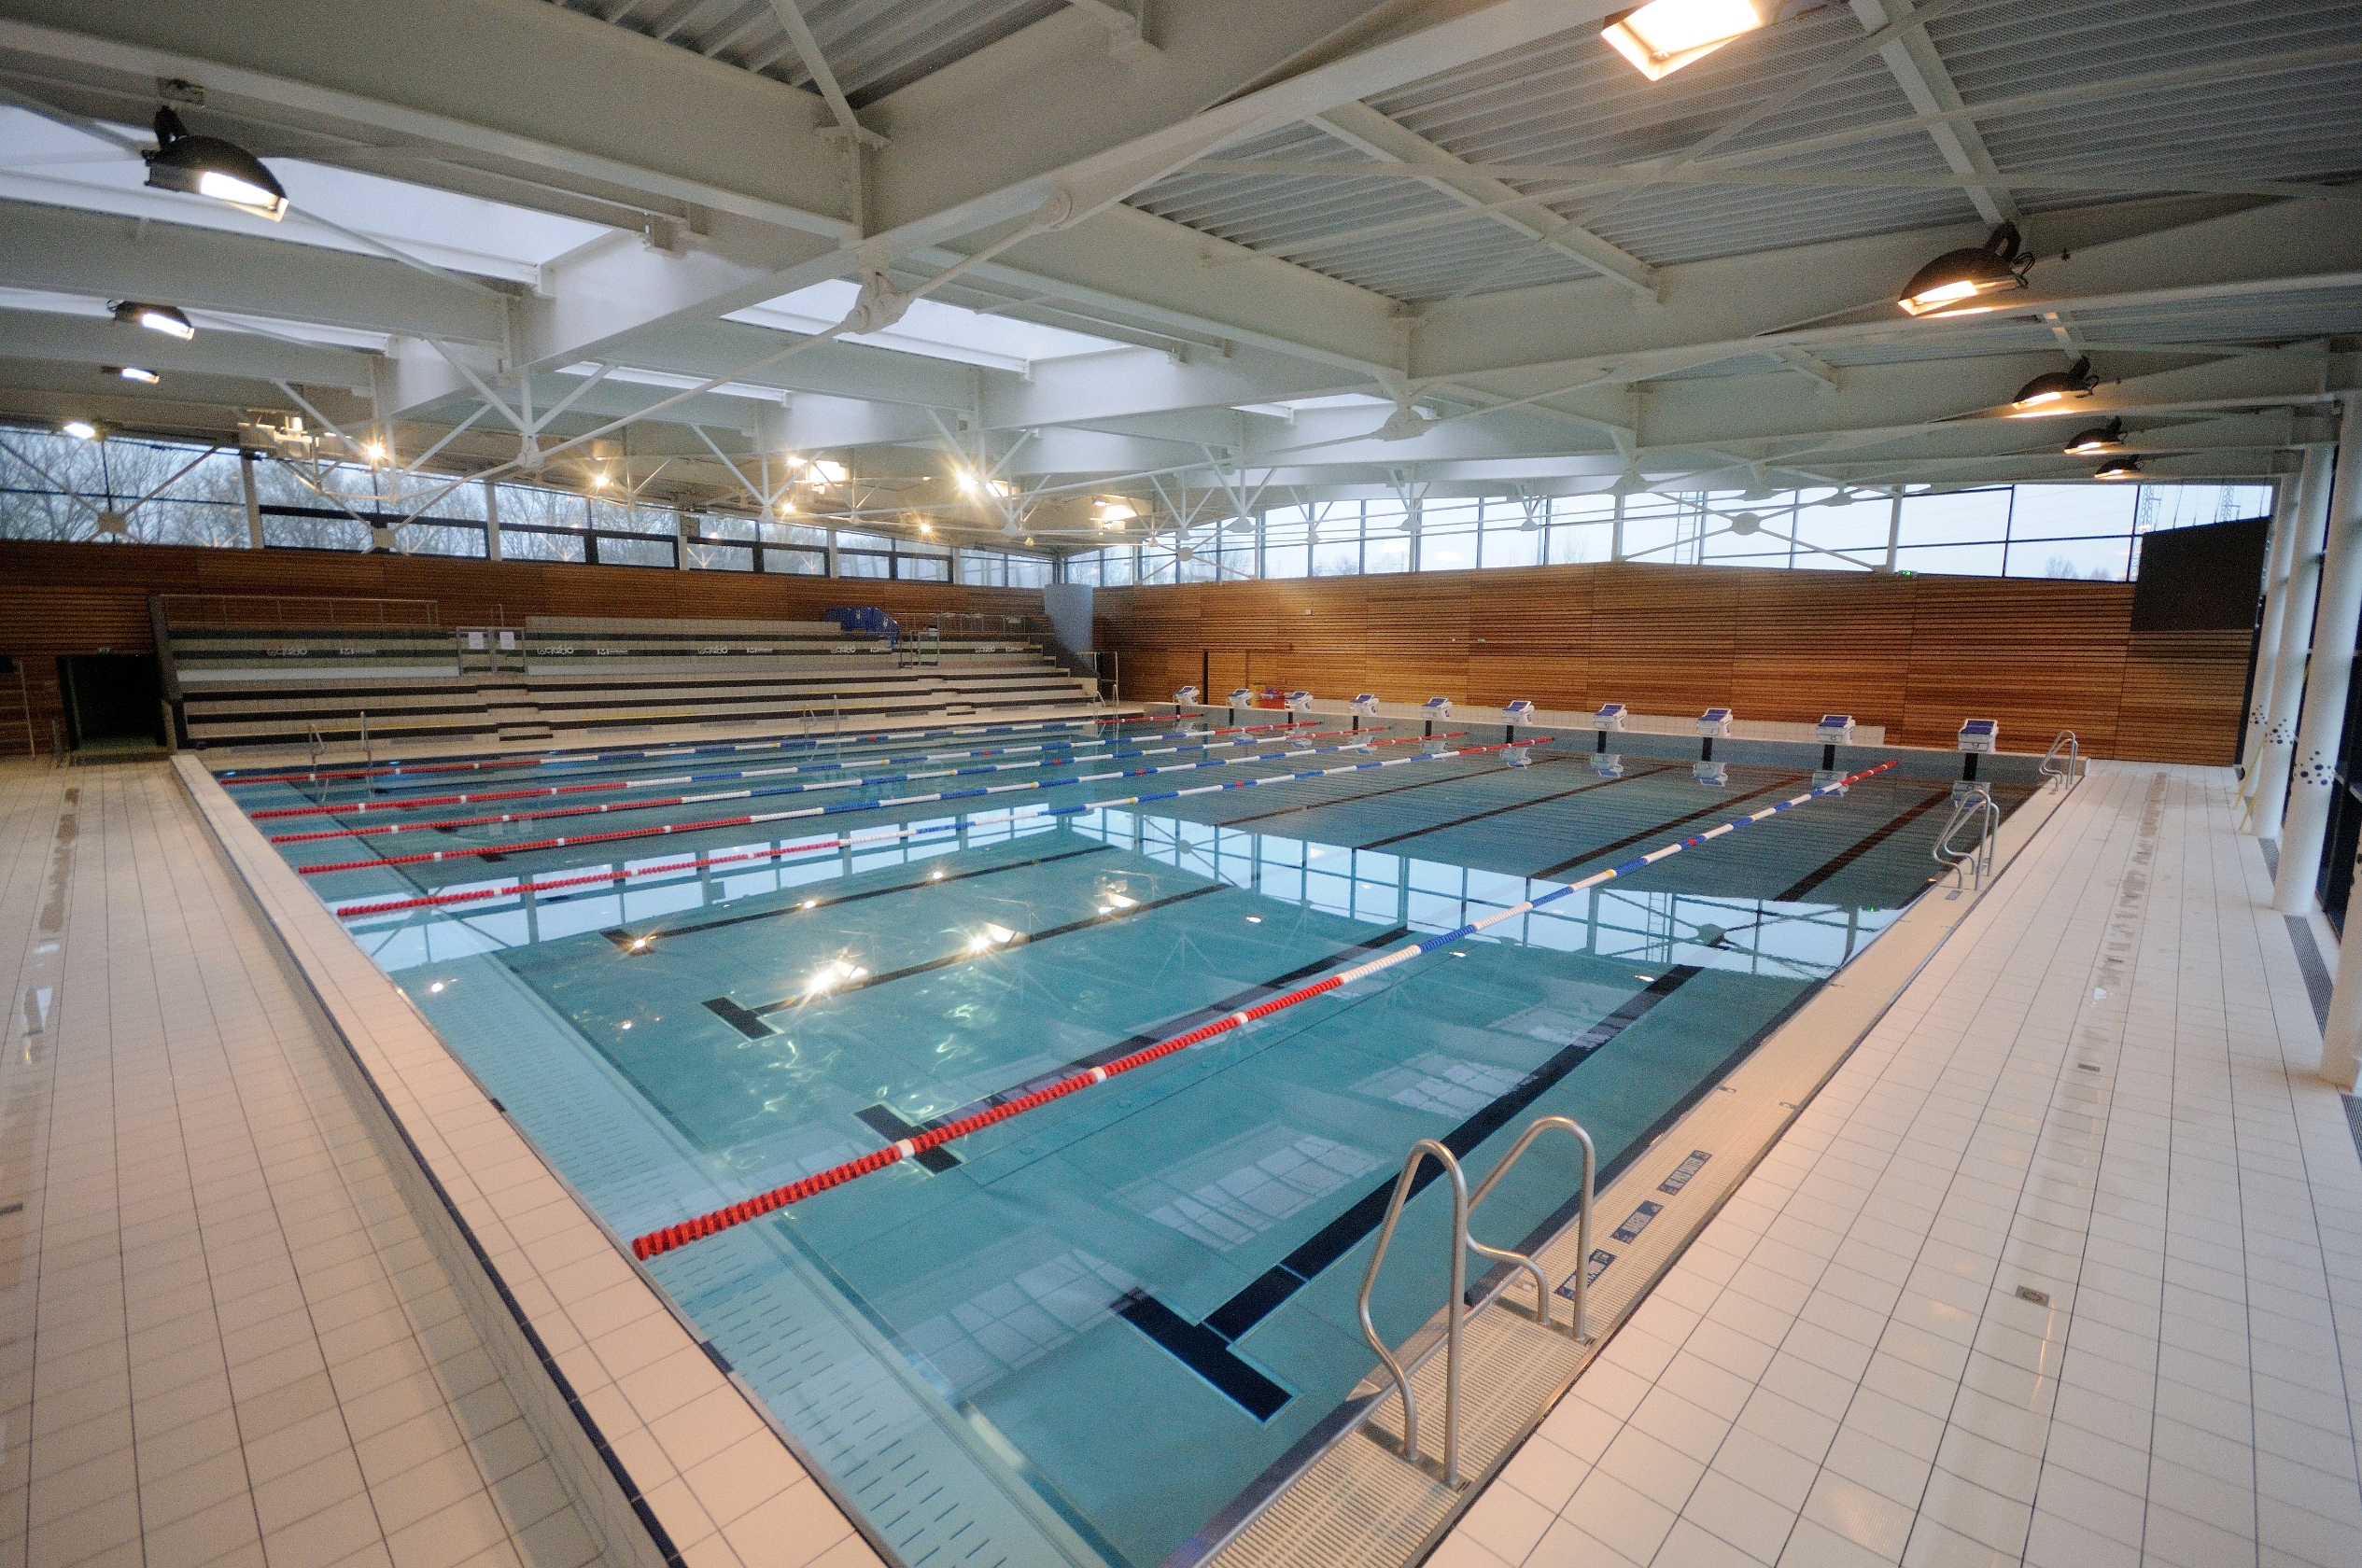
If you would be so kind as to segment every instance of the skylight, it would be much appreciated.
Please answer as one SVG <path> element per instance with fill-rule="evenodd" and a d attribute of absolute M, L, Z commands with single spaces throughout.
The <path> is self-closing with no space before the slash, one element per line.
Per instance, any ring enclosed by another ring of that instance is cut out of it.
<path fill-rule="evenodd" d="M 146 188 L 146 166 L 133 150 L 14 106 L 0 105 L 0 199 L 115 214 L 366 255 L 377 253 L 361 242 L 304 218 L 307 213 L 383 242 L 424 261 L 470 274 L 533 283 L 542 264 L 613 231 L 599 225 L 354 171 L 282 158 L 265 160 L 288 193 L 290 211 L 285 223 L 274 223 L 224 204 Z M 144 126 L 118 126 L 122 134 L 144 144 L 153 139 Z"/>
<path fill-rule="evenodd" d="M 885 332 L 844 336 L 842 342 L 1024 373 L 1033 363 L 1128 348 L 1122 342 L 980 313 L 923 299 L 914 301 L 899 323 Z M 732 314 L 725 319 L 803 334 L 819 332 L 841 321 L 856 301 L 859 287 L 850 280 L 830 280 Z"/>

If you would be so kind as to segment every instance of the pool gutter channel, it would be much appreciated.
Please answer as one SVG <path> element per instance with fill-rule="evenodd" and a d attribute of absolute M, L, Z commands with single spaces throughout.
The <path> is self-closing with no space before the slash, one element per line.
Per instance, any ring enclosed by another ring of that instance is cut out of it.
<path fill-rule="evenodd" d="M 884 1564 L 903 1561 L 629 1253 L 629 1248 L 546 1160 L 400 989 L 345 933 L 333 914 L 293 874 L 203 763 L 185 752 L 172 765 L 357 1107 L 500 1376 L 609 1564 L 684 1568 L 707 1541 L 737 1541 L 714 1529 L 720 1504 L 744 1484 L 715 1464 L 715 1486 L 700 1488 L 699 1463 L 675 1464 L 568 1309 L 630 1280 L 647 1293 L 650 1310 L 631 1325 L 643 1365 L 682 1365 L 674 1351 L 694 1351 L 702 1372 L 733 1392 L 739 1408 L 707 1414 L 733 1430 L 719 1456 L 759 1429 L 780 1442 L 783 1494 L 805 1476 Z M 553 1198 L 568 1206 L 559 1225 L 595 1230 L 601 1244 L 587 1259 L 574 1239 L 552 1235 Z M 594 1259 L 621 1266 L 589 1287 L 564 1288 L 555 1280 Z M 525 1182 L 511 1174 L 519 1156 L 532 1163 Z M 499 1171 L 510 1185 L 496 1191 L 485 1179 Z"/>
<path fill-rule="evenodd" d="M 1589 1343 L 1540 1329 L 1513 1284 L 1522 1275 L 1501 1266 L 1475 1283 L 1464 1323 L 1461 1466 L 1469 1480 L 1455 1494 L 1400 1456 L 1400 1406 L 1391 1387 L 1368 1379 L 1162 1564 L 1162 1568 L 1409 1568 L 1435 1549 L 1650 1294 L 2002 877 L 2067 797 L 2042 788 L 2005 818 L 1997 843 L 1997 874 L 1966 898 L 1919 897 L 1849 962 L 1788 1011 L 1716 1082 L 1708 1084 L 1596 1194 L 1593 1258 L 1613 1253 L 1589 1288 Z M 1441 1309 L 1399 1351 L 1425 1408 L 1442 1408 L 1444 1313 Z M 1557 1232 L 1530 1250 L 1549 1280 L 1568 1280 L 1580 1263 L 1570 1207 L 1541 1228 Z M 1646 1201 L 1659 1205 L 1635 1240 L 1619 1243 L 1611 1234 Z M 1694 1150 L 1711 1157 L 1678 1183 L 1671 1175 Z M 1562 1288 L 1552 1300 L 1561 1324 L 1570 1308 Z"/>

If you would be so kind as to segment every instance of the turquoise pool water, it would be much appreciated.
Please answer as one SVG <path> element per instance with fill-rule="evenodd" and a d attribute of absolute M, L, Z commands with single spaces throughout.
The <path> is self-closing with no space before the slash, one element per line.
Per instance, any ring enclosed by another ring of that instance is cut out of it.
<path fill-rule="evenodd" d="M 311 880 L 340 910 L 491 890 L 498 896 L 345 915 L 346 925 L 604 1221 L 626 1240 L 963 1114 L 1809 788 L 1818 748 L 1743 748 L 1720 789 L 1692 778 L 1694 742 L 1661 741 L 1603 777 L 1584 745 L 1510 768 L 1499 755 L 1426 757 L 1419 743 L 1348 751 L 1368 735 L 1178 737 L 1171 723 L 648 757 L 235 787 L 240 801 L 302 867 L 440 853 L 443 859 L 332 871 Z M 1479 1178 L 1529 1118 L 1564 1112 L 1586 1125 L 1611 1171 L 1926 889 L 1948 797 L 1942 758 L 1772 819 L 882 1172 L 650 1262 L 653 1276 L 906 1563 L 1151 1564 L 1189 1558 L 1193 1537 L 1329 1413 L 1372 1364 L 1353 1305 L 1386 1190 L 1411 1141 L 1442 1137 Z M 1514 1245 L 1562 1211 L 1578 1171 L 1546 1141 L 1485 1209 L 1483 1237 Z M 1398 1343 L 1441 1304 L 1443 1267 L 1434 1245 L 1403 1245 L 1380 1286 L 1376 1319 Z M 1098 811 L 1046 809 L 1213 782 L 1244 787 Z M 825 805 L 827 816 L 696 829 L 713 819 Z M 673 805 L 645 804 L 758 787 L 801 793 Z M 1009 793 L 897 805 L 870 803 L 987 785 Z M 1405 1221 L 1441 1235 L 1441 1194 L 1427 1193 Z M 1085 775 L 1187 765 L 1190 771 L 1079 783 Z M 480 819 L 597 805 L 608 811 L 527 820 Z"/>

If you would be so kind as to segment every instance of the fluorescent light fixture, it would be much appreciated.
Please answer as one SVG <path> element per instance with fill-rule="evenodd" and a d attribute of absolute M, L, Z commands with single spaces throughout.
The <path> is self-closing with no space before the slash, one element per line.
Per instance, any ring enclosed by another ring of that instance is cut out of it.
<path fill-rule="evenodd" d="M 2104 426 L 2091 427 L 2075 435 L 2063 449 L 2064 455 L 2102 455 L 2121 452 L 2125 443 L 2125 427 L 2121 418 L 2116 418 Z"/>
<path fill-rule="evenodd" d="M 274 221 L 283 219 L 288 204 L 285 189 L 267 167 L 244 148 L 219 138 L 190 134 L 175 111 L 166 106 L 158 110 L 154 124 L 160 146 L 155 151 L 142 153 L 148 166 L 147 184 L 151 188 L 201 195 Z"/>
<path fill-rule="evenodd" d="M 1658 80 L 1765 23 L 1764 15 L 1748 0 L 1655 0 L 1611 18 L 1600 35 L 1651 81 Z"/>
<path fill-rule="evenodd" d="M 1984 296 L 2006 289 L 2027 287 L 2026 273 L 2034 259 L 2023 251 L 2016 225 L 2005 222 L 1995 227 L 1983 246 L 1948 251 L 1921 268 L 1906 284 L 1897 301 L 1900 309 L 1913 316 L 1943 316 L 1984 313 L 1996 307 L 1974 302 Z"/>
<path fill-rule="evenodd" d="M 2138 456 L 2123 456 L 2103 465 L 2095 472 L 2093 479 L 2103 482 L 2118 482 L 2142 479 Z"/>
<path fill-rule="evenodd" d="M 111 366 L 103 368 L 105 373 L 129 381 L 150 385 L 158 385 L 162 378 L 157 372 L 136 366 Z"/>
<path fill-rule="evenodd" d="M 112 307 L 115 319 L 119 322 L 158 331 L 181 341 L 192 340 L 196 331 L 186 315 L 176 308 L 127 301 L 117 303 Z"/>
<path fill-rule="evenodd" d="M 2090 359 L 2086 356 L 2078 358 L 2068 371 L 2046 372 L 2029 381 L 2016 394 L 2012 405 L 2017 411 L 2037 413 L 2059 412 L 2054 406 L 2062 403 L 2068 397 L 2088 397 L 2097 384 L 2090 372 Z"/>
<path fill-rule="evenodd" d="M 96 439 L 98 431 L 95 426 L 86 420 L 73 419 L 65 422 L 60 427 L 63 434 L 83 441 Z"/>

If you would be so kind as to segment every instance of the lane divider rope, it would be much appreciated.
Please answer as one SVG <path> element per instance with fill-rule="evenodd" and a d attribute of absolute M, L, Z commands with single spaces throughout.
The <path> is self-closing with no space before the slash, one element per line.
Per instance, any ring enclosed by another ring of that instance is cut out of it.
<path fill-rule="evenodd" d="M 722 865 L 756 862 L 807 852 L 860 847 L 1041 818 L 1082 815 L 1137 805 L 1377 769 L 1403 766 L 1508 749 L 1506 744 L 1372 761 L 1065 806 L 1036 805 L 950 818 L 900 827 L 829 837 L 755 850 L 702 853 L 682 861 L 509 883 L 500 886 L 335 905 L 330 910 L 341 918 L 500 899 L 646 876 L 677 875 Z"/>
<path fill-rule="evenodd" d="M 1642 856 L 1442 933 L 1393 949 L 1379 957 L 1008 1101 L 720 1209 L 640 1236 L 632 1242 L 633 1254 L 643 1261 L 748 1222 L 1191 1047 L 1248 1026 L 1283 1010 L 1336 990 L 1572 894 L 1639 870 L 1897 766 L 1890 761 L 1660 847 Z"/>
<path fill-rule="evenodd" d="M 298 875 L 308 875 L 536 851 L 834 815 L 873 811 L 1005 793 L 1051 790 L 1117 778 L 1136 777 L 1374 749 L 1379 747 L 1424 744 L 1421 736 L 1367 742 L 1348 747 L 1314 748 L 1253 756 L 1084 775 L 1070 778 L 1042 780 L 808 807 L 682 823 L 416 853 L 295 866 Z M 1274 776 L 1251 782 L 1270 782 L 1321 776 L 1315 772 Z M 1507 749 L 1497 746 L 1432 754 L 1441 756 Z M 1157 794 L 1134 800 L 1174 798 Z"/>
<path fill-rule="evenodd" d="M 1306 732 L 1301 725 L 1293 736 L 1263 735 L 1195 746 L 1139 747 L 1114 749 L 1083 758 L 1076 754 L 957 767 L 872 775 L 633 801 L 557 806 L 472 817 L 341 825 L 336 828 L 272 834 L 268 842 L 277 844 L 366 837 L 591 815 L 621 813 L 738 799 L 766 798 L 922 780 L 1058 767 L 1082 761 L 1086 765 L 1104 761 L 1258 747 L 1292 739 L 1317 740 L 1341 738 L 1353 732 Z M 658 788 L 683 778 L 626 781 L 630 788 Z M 796 769 L 748 770 L 741 777 L 762 778 Z M 514 792 L 542 799 L 561 793 L 558 789 Z M 1141 737 L 1146 739 L 1192 738 L 1177 735 Z M 571 787 L 576 790 L 611 788 L 601 785 Z"/>
<path fill-rule="evenodd" d="M 739 741 L 614 750 L 587 749 L 549 751 L 533 756 L 493 754 L 433 762 L 393 760 L 385 764 L 331 772 L 297 768 L 274 768 L 263 771 L 226 770 L 216 776 L 225 788 L 256 785 L 540 766 L 573 766 L 590 763 L 717 754 L 764 749 L 787 751 L 921 738 L 934 735 L 995 735 L 1167 721 L 1169 715 L 1142 715 L 991 725 L 938 725 L 817 739 L 803 737 L 791 740 L 783 733 Z"/>

